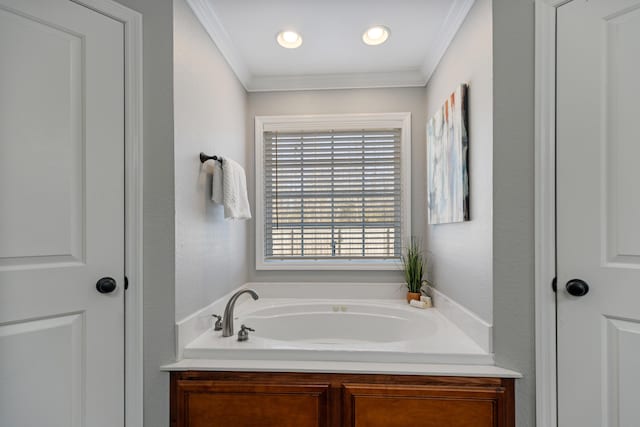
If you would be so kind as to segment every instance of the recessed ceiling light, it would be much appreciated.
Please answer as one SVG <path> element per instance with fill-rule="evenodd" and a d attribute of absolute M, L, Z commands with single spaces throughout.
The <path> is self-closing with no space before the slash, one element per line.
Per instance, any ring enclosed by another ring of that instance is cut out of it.
<path fill-rule="evenodd" d="M 390 33 L 389 29 L 383 26 L 373 26 L 365 31 L 362 37 L 364 43 L 368 45 L 379 45 L 385 42 L 388 38 Z"/>
<path fill-rule="evenodd" d="M 302 37 L 296 32 L 286 30 L 288 31 L 281 31 L 277 36 L 277 41 L 280 46 L 290 49 L 297 48 L 302 45 Z"/>

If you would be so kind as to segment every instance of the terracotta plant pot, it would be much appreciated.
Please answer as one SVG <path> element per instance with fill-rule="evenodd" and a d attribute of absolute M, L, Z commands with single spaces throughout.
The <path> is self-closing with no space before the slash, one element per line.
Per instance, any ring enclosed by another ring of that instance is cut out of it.
<path fill-rule="evenodd" d="M 421 294 L 420 292 L 407 292 L 407 301 L 409 304 L 411 300 L 420 300 Z"/>

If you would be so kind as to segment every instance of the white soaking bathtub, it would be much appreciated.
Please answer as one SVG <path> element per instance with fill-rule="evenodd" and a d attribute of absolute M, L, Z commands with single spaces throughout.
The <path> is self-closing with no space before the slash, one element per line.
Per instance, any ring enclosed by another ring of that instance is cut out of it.
<path fill-rule="evenodd" d="M 411 341 L 415 338 L 415 325 L 422 325 L 421 336 L 432 336 L 436 331 L 434 322 L 423 323 L 424 316 L 415 309 L 411 311 L 395 307 L 383 306 L 379 303 L 364 303 L 360 302 L 342 303 L 338 302 L 310 303 L 289 302 L 255 310 L 245 314 L 237 320 L 248 325 L 261 325 L 253 335 L 261 338 L 304 345 L 327 345 L 358 346 L 367 345 L 376 346 L 388 343 Z"/>
<path fill-rule="evenodd" d="M 242 323 L 254 329 L 248 341 L 240 342 L 234 337 L 223 338 L 220 331 L 208 330 L 184 346 L 182 353 L 183 359 L 319 361 L 394 363 L 493 365 L 493 356 L 484 350 L 436 309 L 420 309 L 409 306 L 405 301 L 398 299 L 389 300 L 379 299 L 364 300 L 339 299 L 261 298 L 257 301 L 249 300 L 237 305 L 234 318 L 234 331 L 236 335 Z"/>

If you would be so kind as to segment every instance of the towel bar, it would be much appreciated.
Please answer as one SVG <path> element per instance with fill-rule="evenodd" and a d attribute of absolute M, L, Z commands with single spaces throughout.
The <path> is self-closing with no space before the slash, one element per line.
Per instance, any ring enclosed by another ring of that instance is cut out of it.
<path fill-rule="evenodd" d="M 201 163 L 203 163 L 207 161 L 208 160 L 216 160 L 222 164 L 222 158 L 215 155 L 211 156 L 206 155 L 205 153 L 201 152 L 199 156 L 200 158 Z"/>

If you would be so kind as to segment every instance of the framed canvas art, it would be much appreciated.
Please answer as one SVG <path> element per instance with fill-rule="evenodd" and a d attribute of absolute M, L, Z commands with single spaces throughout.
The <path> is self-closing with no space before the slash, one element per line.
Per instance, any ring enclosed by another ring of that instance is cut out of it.
<path fill-rule="evenodd" d="M 427 196 L 428 224 L 438 224 L 468 221 L 470 217 L 469 212 L 468 150 L 469 146 L 467 102 L 467 84 L 461 84 L 447 99 L 442 106 L 427 123 Z"/>

